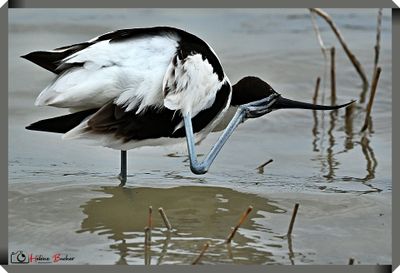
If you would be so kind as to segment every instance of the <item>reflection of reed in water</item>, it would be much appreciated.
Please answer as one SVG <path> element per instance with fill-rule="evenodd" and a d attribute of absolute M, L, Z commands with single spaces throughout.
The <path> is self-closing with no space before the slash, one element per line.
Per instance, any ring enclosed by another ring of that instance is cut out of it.
<path fill-rule="evenodd" d="M 330 15 L 321 9 L 310 8 L 312 22 L 324 57 L 325 65 L 325 73 L 328 66 L 326 53 L 328 49 L 324 44 L 317 24 L 313 16 L 318 15 L 326 21 L 336 36 L 344 51 L 360 76 L 363 82 L 363 86 L 360 95 L 359 103 L 362 104 L 365 102 L 369 84 L 364 70 L 354 54 L 351 52 Z M 370 98 L 366 111 L 366 115 L 364 123 L 361 130 L 363 133 L 368 127 L 370 135 L 373 133 L 372 126 L 372 120 L 370 116 L 372 105 L 375 95 L 377 85 L 381 71 L 379 64 L 380 44 L 382 17 L 382 9 L 379 8 L 377 20 L 376 45 L 375 44 L 374 70 L 371 87 Z M 337 117 L 337 111 L 332 111 L 330 115 L 330 127 L 328 130 L 329 140 L 329 146 L 327 149 L 326 162 L 328 166 L 328 173 L 324 176 L 329 182 L 335 177 L 335 171 L 340 162 L 335 161 L 333 149 L 335 142 L 333 131 Z M 367 162 L 367 174 L 364 178 L 358 179 L 354 179 L 365 182 L 374 178 L 377 162 L 372 149 L 369 144 L 369 141 L 366 135 L 362 135 L 360 143 L 362 151 Z M 352 113 L 354 109 L 354 105 L 350 105 L 346 110 L 345 123 L 345 132 L 346 136 L 344 150 L 338 153 L 348 152 L 353 149 L 356 143 L 353 140 L 353 117 Z M 330 48 L 331 70 L 330 78 L 331 82 L 331 103 L 333 106 L 336 102 L 335 47 Z M 313 151 L 317 152 L 320 150 L 317 145 L 318 141 L 318 117 L 314 112 L 314 125 L 312 132 L 314 137 L 312 143 L 313 147 Z M 313 97 L 313 103 L 315 104 L 318 96 L 319 78 L 317 79 L 316 90 Z M 325 164 L 322 160 L 322 171 L 324 171 Z M 379 189 L 374 188 L 369 184 L 363 183 L 377 190 Z M 322 118 L 322 124 L 325 121 Z"/>
<path fill-rule="evenodd" d="M 345 131 L 346 135 L 345 142 L 344 146 L 345 148 L 343 152 L 347 152 L 353 149 L 357 144 L 361 145 L 361 149 L 363 154 L 366 161 L 366 167 L 365 169 L 367 173 L 365 177 L 361 178 L 353 178 L 353 180 L 358 181 L 365 182 L 371 180 L 375 178 L 375 171 L 378 163 L 372 148 L 370 145 L 370 142 L 366 134 L 363 134 L 360 141 L 354 141 L 354 130 L 353 126 L 354 116 L 354 111 L 356 108 L 352 105 L 346 109 L 345 122 Z M 369 133 L 372 133 L 372 121 L 370 121 Z M 365 185 L 372 187 L 371 185 L 367 184 Z M 344 178 L 345 181 L 349 179 Z"/>
<path fill-rule="evenodd" d="M 158 257 L 157 264 L 157 265 L 161 265 L 164 257 L 166 256 L 170 241 L 171 241 L 171 233 L 169 232 L 167 232 L 166 235 L 165 239 L 164 239 L 161 251 Z"/>
<path fill-rule="evenodd" d="M 289 254 L 288 252 L 289 259 L 292 265 L 295 265 L 295 263 L 294 259 L 295 255 L 293 250 L 293 246 L 292 237 L 290 236 L 288 236 L 288 246 Z"/>
<path fill-rule="evenodd" d="M 343 178 L 343 180 L 348 181 L 356 181 L 361 182 L 366 186 L 370 188 L 370 190 L 366 191 L 364 191 L 364 193 L 375 192 L 381 192 L 382 190 L 376 187 L 369 183 L 367 182 L 375 178 L 375 171 L 378 164 L 378 162 L 376 158 L 372 148 L 370 145 L 370 141 L 366 135 L 363 135 L 360 141 L 355 143 L 361 145 L 361 149 L 363 154 L 366 161 L 366 167 L 365 169 L 367 173 L 364 177 L 347 177 Z"/>
<path fill-rule="evenodd" d="M 324 176 L 328 181 L 332 181 L 335 177 L 335 171 L 340 163 L 335 159 L 334 155 L 334 147 L 336 143 L 334 135 L 334 131 L 336 124 L 337 116 L 338 114 L 337 110 L 334 110 L 329 113 L 330 119 L 329 128 L 327 134 L 328 132 L 328 146 L 326 150 L 327 156 L 326 155 L 326 160 L 328 167 L 328 173 Z"/>
<path fill-rule="evenodd" d="M 345 113 L 345 135 L 346 133 L 344 148 L 345 146 L 345 151 L 348 151 L 354 148 L 353 137 L 354 136 L 353 131 L 353 116 L 354 104 L 353 104 L 346 108 Z"/>
<path fill-rule="evenodd" d="M 319 133 L 318 126 L 319 128 L 318 119 L 318 115 L 316 110 L 313 110 L 313 117 L 314 125 L 312 129 L 312 133 L 314 137 L 312 143 L 314 152 L 318 152 L 320 151 L 318 148 L 318 141 L 320 138 L 318 137 Z M 313 104 L 317 104 L 317 101 L 320 87 L 321 79 L 320 77 L 317 77 L 313 98 Z"/>
<path fill-rule="evenodd" d="M 367 162 L 366 170 L 367 174 L 364 178 L 360 179 L 365 182 L 375 178 L 375 171 L 378 164 L 374 153 L 373 150 L 370 145 L 370 142 L 366 135 L 361 138 L 361 139 L 360 143 L 362 147 L 362 151 Z"/>
<path fill-rule="evenodd" d="M 318 141 L 320 140 L 319 135 L 319 131 L 318 129 L 319 125 L 318 118 L 318 114 L 316 110 L 313 110 L 313 117 L 314 125 L 312 129 L 313 139 L 312 144 L 314 153 L 315 152 L 319 152 L 320 150 L 318 147 Z"/>
<path fill-rule="evenodd" d="M 357 145 L 361 145 L 361 150 L 366 162 L 366 175 L 363 177 L 343 177 L 343 181 L 357 181 L 362 182 L 367 186 L 373 189 L 373 191 L 381 191 L 369 184 L 364 183 L 375 178 L 375 173 L 378 163 L 369 139 L 367 134 L 355 134 L 354 121 L 357 118 L 356 111 L 362 111 L 362 108 L 358 108 L 353 104 L 346 108 L 344 119 L 344 129 L 345 137 L 342 150 L 335 153 L 334 150 L 335 145 L 337 145 L 334 134 L 336 125 L 339 119 L 337 110 L 331 111 L 329 115 L 329 127 L 327 131 L 328 137 L 328 146 L 326 150 L 326 156 L 320 157 L 320 161 L 322 165 L 321 172 L 328 172 L 324 176 L 328 181 L 332 181 L 335 177 L 335 172 L 340 164 L 340 162 L 334 158 L 339 154 L 349 152 L 354 149 Z M 314 120 L 314 124 L 312 130 L 313 139 L 312 141 L 313 151 L 318 152 L 323 149 L 319 145 L 320 135 L 320 130 L 324 130 L 318 119 L 317 113 L 313 112 Z M 372 120 L 368 129 L 369 134 L 373 133 L 372 126 Z M 355 138 L 358 136 L 362 137 L 359 141 Z"/>
<path fill-rule="evenodd" d="M 103 187 L 98 191 L 106 195 L 89 200 L 81 206 L 83 213 L 87 216 L 83 220 L 77 233 L 88 232 L 94 233 L 112 240 L 108 247 L 118 256 L 116 264 L 163 264 L 167 263 L 182 264 L 190 264 L 198 254 L 198 249 L 206 242 L 210 241 L 213 247 L 209 249 L 203 260 L 208 263 L 229 263 L 252 264 L 279 263 L 280 259 L 274 257 L 273 252 L 278 244 L 280 249 L 286 243 L 273 237 L 274 233 L 268 228 L 260 224 L 269 213 L 284 213 L 285 211 L 271 204 L 269 200 L 256 195 L 237 192 L 230 189 L 213 187 L 193 187 L 187 186 L 167 189 Z M 158 214 L 153 216 L 151 252 L 145 253 L 143 228 L 147 224 L 149 204 L 155 207 L 164 207 L 174 228 L 172 232 L 167 231 L 161 218 Z M 225 243 L 226 231 L 237 222 L 237 218 L 250 203 L 257 209 L 257 213 L 251 214 L 249 219 L 243 223 L 239 233 L 235 236 L 230 257 L 227 251 Z"/>

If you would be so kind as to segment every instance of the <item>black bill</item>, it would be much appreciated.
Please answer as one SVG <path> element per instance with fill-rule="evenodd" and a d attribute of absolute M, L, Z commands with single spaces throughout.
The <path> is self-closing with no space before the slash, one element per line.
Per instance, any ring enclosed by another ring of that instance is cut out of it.
<path fill-rule="evenodd" d="M 345 107 L 355 102 L 354 100 L 348 103 L 340 105 L 337 105 L 331 106 L 314 104 L 296 101 L 284 98 L 280 95 L 276 100 L 274 104 L 272 106 L 273 109 L 291 109 L 289 108 L 296 109 L 300 109 L 321 110 L 333 110 Z"/>

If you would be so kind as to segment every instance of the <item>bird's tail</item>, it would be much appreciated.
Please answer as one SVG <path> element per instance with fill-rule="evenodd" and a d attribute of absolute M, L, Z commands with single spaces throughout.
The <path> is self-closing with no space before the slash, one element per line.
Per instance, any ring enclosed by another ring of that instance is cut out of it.
<path fill-rule="evenodd" d="M 86 110 L 66 115 L 56 117 L 42 120 L 35 122 L 25 128 L 29 130 L 40 131 L 59 133 L 65 133 L 69 131 L 77 126 L 87 117 L 95 112 L 99 109 L 89 109 L 91 110 Z"/>

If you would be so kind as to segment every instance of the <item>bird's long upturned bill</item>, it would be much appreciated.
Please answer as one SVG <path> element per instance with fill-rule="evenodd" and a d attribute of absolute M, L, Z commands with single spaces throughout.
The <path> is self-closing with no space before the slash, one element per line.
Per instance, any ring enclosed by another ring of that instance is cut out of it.
<path fill-rule="evenodd" d="M 277 99 L 277 100 L 273 106 L 273 108 L 278 109 L 300 109 L 321 110 L 334 110 L 342 108 L 347 106 L 353 103 L 354 101 L 339 105 L 327 106 L 329 105 L 321 105 L 302 102 L 293 100 L 287 99 L 281 96 Z"/>

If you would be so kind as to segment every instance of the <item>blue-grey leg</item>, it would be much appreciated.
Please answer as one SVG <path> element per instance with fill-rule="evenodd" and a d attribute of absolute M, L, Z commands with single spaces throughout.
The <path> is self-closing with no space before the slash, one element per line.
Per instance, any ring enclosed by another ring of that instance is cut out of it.
<path fill-rule="evenodd" d="M 121 150 L 121 169 L 120 173 L 118 177 L 120 181 L 121 181 L 119 186 L 123 187 L 124 186 L 125 186 L 127 179 L 127 151 Z"/>
<path fill-rule="evenodd" d="M 195 140 L 193 132 L 192 124 L 190 115 L 184 115 L 184 120 L 186 135 L 187 144 L 189 156 L 190 164 L 191 171 L 196 174 L 202 174 L 206 173 L 219 152 L 230 136 L 241 122 L 243 122 L 245 117 L 245 113 L 238 110 L 232 120 L 222 134 L 216 143 L 212 148 L 203 161 L 198 163 L 196 150 L 195 145 Z"/>
<path fill-rule="evenodd" d="M 206 173 L 216 157 L 228 139 L 233 133 L 240 123 L 244 122 L 247 118 L 253 118 L 261 116 L 273 110 L 269 107 L 276 101 L 277 94 L 274 94 L 266 98 L 255 102 L 254 102 L 240 106 L 232 119 L 210 151 L 202 162 L 198 161 L 196 152 L 195 143 L 195 139 L 193 131 L 191 117 L 189 114 L 183 115 L 185 128 L 188 151 L 189 155 L 190 165 L 191 171 L 196 174 L 202 174 Z"/>

